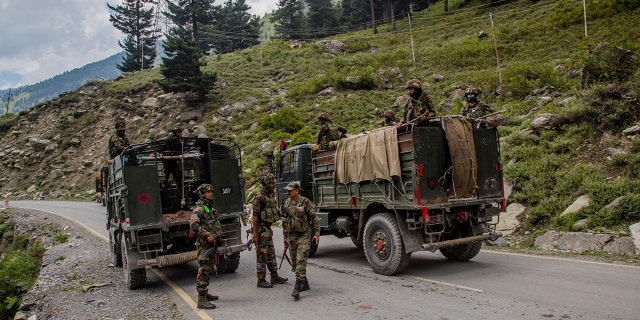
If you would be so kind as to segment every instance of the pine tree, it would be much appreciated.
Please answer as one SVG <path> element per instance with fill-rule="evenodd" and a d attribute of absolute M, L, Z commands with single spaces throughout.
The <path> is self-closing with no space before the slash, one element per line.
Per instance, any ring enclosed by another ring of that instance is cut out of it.
<path fill-rule="evenodd" d="M 214 23 L 213 16 L 214 4 L 213 6 L 214 0 L 179 0 L 175 3 L 172 1 L 167 1 L 169 12 L 165 13 L 170 20 L 176 25 L 182 26 L 191 30 L 192 37 L 196 42 L 198 46 L 204 54 L 208 54 L 213 47 L 212 40 L 207 37 L 207 33 L 202 31 L 208 26 L 212 26 Z"/>
<path fill-rule="evenodd" d="M 246 4 L 245 0 L 227 0 L 223 6 L 218 6 L 214 11 L 213 16 L 216 23 L 208 29 L 209 37 L 212 39 L 214 48 L 218 53 L 227 53 L 246 48 L 255 45 L 259 43 L 260 30 L 261 24 L 258 16 L 249 14 L 248 11 L 251 7 Z"/>
<path fill-rule="evenodd" d="M 125 0 L 123 4 L 115 6 L 107 4 L 108 8 L 114 12 L 109 19 L 115 27 L 126 35 L 124 42 L 118 41 L 118 45 L 125 50 L 125 55 L 121 64 L 117 65 L 118 69 L 124 72 L 131 72 L 153 67 L 153 64 L 157 55 L 155 45 L 160 36 L 155 31 L 153 21 L 155 16 L 153 7 L 146 8 L 146 4 L 152 4 L 154 0 Z"/>
<path fill-rule="evenodd" d="M 162 58 L 163 63 L 159 69 L 164 78 L 157 82 L 165 92 L 191 92 L 195 93 L 200 101 L 204 100 L 207 94 L 213 86 L 217 77 L 215 73 L 202 72 L 200 68 L 207 64 L 202 60 L 203 55 L 202 51 L 192 37 L 192 29 L 180 26 L 173 26 L 162 45 L 167 56 Z"/>
<path fill-rule="evenodd" d="M 303 3 L 299 0 L 278 0 L 278 9 L 274 11 L 270 21 L 275 24 L 274 28 L 277 36 L 283 39 L 301 39 L 305 37 L 306 33 L 306 20 L 303 11 Z"/>
<path fill-rule="evenodd" d="M 336 34 L 337 20 L 337 11 L 330 0 L 306 0 L 308 8 L 307 16 L 310 32 L 314 37 L 324 37 L 330 35 Z"/>

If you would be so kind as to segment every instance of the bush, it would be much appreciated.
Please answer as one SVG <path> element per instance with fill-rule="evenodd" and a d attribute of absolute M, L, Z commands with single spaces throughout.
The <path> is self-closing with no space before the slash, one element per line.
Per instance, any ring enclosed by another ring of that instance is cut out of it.
<path fill-rule="evenodd" d="M 304 123 L 301 119 L 299 115 L 291 108 L 281 108 L 276 114 L 264 116 L 258 119 L 258 123 L 263 129 L 268 130 L 277 130 L 291 134 L 297 132 L 304 127 Z"/>

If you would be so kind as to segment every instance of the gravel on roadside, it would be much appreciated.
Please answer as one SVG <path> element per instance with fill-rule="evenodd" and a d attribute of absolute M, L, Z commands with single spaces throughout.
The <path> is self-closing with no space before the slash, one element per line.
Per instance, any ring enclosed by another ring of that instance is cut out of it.
<path fill-rule="evenodd" d="M 112 266 L 108 252 L 108 243 L 76 224 L 59 216 L 40 211 L 17 208 L 2 209 L 0 213 L 8 215 L 15 223 L 17 233 L 32 232 L 32 240 L 40 240 L 46 249 L 41 270 L 35 284 L 24 297 L 19 311 L 14 319 L 36 320 L 43 319 L 185 319 L 163 288 L 151 285 L 139 290 L 130 290 L 124 285 L 122 269 Z M 54 236 L 61 233 L 67 234 L 67 242 L 55 244 Z"/>

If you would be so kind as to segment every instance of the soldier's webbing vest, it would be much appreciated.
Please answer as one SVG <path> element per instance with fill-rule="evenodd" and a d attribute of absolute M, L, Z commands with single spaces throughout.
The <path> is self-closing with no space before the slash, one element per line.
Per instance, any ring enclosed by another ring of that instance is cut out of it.
<path fill-rule="evenodd" d="M 264 209 L 260 211 L 260 221 L 267 223 L 273 223 L 279 219 L 279 216 L 277 208 L 277 204 L 276 200 L 272 197 L 268 195 L 261 195 L 265 200 L 266 204 Z"/>
<path fill-rule="evenodd" d="M 329 129 L 329 133 L 326 135 L 322 137 L 321 145 L 322 145 L 326 148 L 328 147 L 330 142 L 340 140 L 340 139 L 342 135 L 338 129 L 336 125 L 331 122 L 327 122 L 326 125 L 327 125 Z"/>
<path fill-rule="evenodd" d="M 304 204 L 305 197 L 300 196 L 296 205 L 291 207 L 291 198 L 285 200 L 284 206 L 286 213 L 286 215 L 283 220 L 283 227 L 286 232 L 305 232 L 310 229 L 310 225 L 305 211 Z"/>
<path fill-rule="evenodd" d="M 202 202 L 200 204 L 196 204 L 202 206 L 205 212 L 204 215 L 205 217 L 204 221 L 201 221 L 201 226 L 215 237 L 221 236 L 222 232 L 222 228 L 220 223 L 218 220 L 218 212 L 209 208 L 210 207 Z"/>

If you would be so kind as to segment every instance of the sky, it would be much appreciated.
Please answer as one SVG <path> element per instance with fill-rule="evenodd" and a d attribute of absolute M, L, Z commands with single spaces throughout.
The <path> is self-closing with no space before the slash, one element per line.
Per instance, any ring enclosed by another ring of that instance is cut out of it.
<path fill-rule="evenodd" d="M 20 86 L 33 84 L 90 63 L 102 60 L 123 50 L 116 44 L 125 36 L 114 28 L 109 19 L 110 14 L 107 4 L 116 5 L 123 2 L 119 0 L 0 0 L 0 89 L 16 88 Z M 250 13 L 261 16 L 276 9 L 277 0 L 245 0 L 251 8 Z M 222 5 L 226 0 L 216 0 L 215 5 Z"/>

